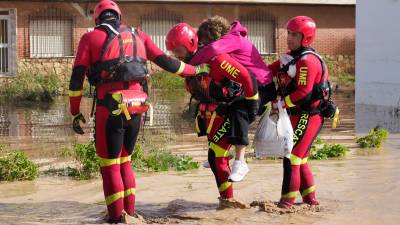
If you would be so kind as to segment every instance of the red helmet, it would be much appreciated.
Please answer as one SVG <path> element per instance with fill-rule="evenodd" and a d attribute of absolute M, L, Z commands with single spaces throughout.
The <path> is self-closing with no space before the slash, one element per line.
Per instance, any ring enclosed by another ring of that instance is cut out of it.
<path fill-rule="evenodd" d="M 166 36 L 166 40 L 165 41 L 167 49 L 171 51 L 175 49 L 180 46 L 185 46 L 187 50 L 191 53 L 192 53 L 197 49 L 198 45 L 198 37 L 195 30 L 189 25 L 185 23 L 179 23 L 170 29 Z"/>
<path fill-rule="evenodd" d="M 103 12 L 107 10 L 111 10 L 115 11 L 118 15 L 119 19 L 121 18 L 121 11 L 117 4 L 114 2 L 110 0 L 100 0 L 100 1 L 95 7 L 93 17 L 94 21 L 96 22 L 97 20 Z"/>
<path fill-rule="evenodd" d="M 316 25 L 315 21 L 311 18 L 306 16 L 297 16 L 290 19 L 287 24 L 287 29 L 291 31 L 298 32 L 303 34 L 302 47 L 306 47 L 310 46 L 313 42 L 315 38 L 316 32 Z"/>

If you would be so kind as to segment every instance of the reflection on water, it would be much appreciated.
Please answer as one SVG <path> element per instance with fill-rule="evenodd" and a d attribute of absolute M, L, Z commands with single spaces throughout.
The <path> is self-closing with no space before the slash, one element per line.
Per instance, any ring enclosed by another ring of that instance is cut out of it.
<path fill-rule="evenodd" d="M 59 97 L 53 104 L 46 106 L 37 106 L 29 107 L 0 105 L 0 144 L 9 144 L 12 149 L 22 149 L 32 156 L 42 156 L 43 151 L 53 151 L 62 149 L 71 146 L 72 143 L 87 141 L 92 134 L 91 123 L 84 129 L 86 133 L 83 137 L 74 134 L 71 128 L 71 118 L 68 105 L 68 97 Z M 147 122 L 145 129 L 152 130 L 157 130 L 162 129 L 168 134 L 179 134 L 192 131 L 191 120 L 182 120 L 182 112 L 188 101 L 188 97 L 183 94 L 179 95 L 153 91 L 151 100 L 154 107 L 154 115 L 153 126 L 149 127 Z M 92 99 L 88 98 L 82 98 L 81 110 L 87 119 L 91 109 Z"/>
<path fill-rule="evenodd" d="M 356 104 L 356 125 L 357 133 L 367 133 L 371 129 L 378 126 L 379 127 L 386 128 L 393 132 L 400 132 L 400 105 L 391 107 L 385 106 L 370 105 L 360 104 Z"/>

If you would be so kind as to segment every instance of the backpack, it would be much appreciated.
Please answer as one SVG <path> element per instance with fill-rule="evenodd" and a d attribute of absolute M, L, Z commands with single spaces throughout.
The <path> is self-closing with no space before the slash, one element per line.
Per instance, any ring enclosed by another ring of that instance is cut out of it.
<path fill-rule="evenodd" d="M 141 40 L 135 28 L 122 26 L 117 30 L 108 24 L 104 23 L 97 26 L 96 29 L 104 29 L 107 33 L 107 38 L 102 49 L 100 59 L 90 67 L 88 78 L 91 85 L 98 86 L 99 84 L 111 82 L 120 82 L 143 81 L 146 77 L 148 73 L 146 62 L 146 53 L 143 42 Z M 128 53 L 126 52 L 132 47 L 132 52 Z"/>

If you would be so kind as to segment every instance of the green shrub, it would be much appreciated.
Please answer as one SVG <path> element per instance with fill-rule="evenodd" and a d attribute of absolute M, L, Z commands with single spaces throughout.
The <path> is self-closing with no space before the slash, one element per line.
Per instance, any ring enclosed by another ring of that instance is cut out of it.
<path fill-rule="evenodd" d="M 386 129 L 371 129 L 368 134 L 368 135 L 361 137 L 360 137 L 356 139 L 356 143 L 360 145 L 361 148 L 377 148 L 381 147 L 382 143 L 387 139 L 389 135 L 389 131 Z"/>
<path fill-rule="evenodd" d="M 355 80 L 355 75 L 350 73 L 346 72 L 343 67 L 340 66 L 338 61 L 336 61 L 328 57 L 324 57 L 324 60 L 329 70 L 329 75 L 331 80 L 337 83 L 346 84 L 354 84 Z"/>
<path fill-rule="evenodd" d="M 152 88 L 158 89 L 169 90 L 183 89 L 184 87 L 184 79 L 179 76 L 166 72 L 157 72 L 151 75 L 151 84 Z"/>
<path fill-rule="evenodd" d="M 58 91 L 62 82 L 60 78 L 56 73 L 52 72 L 43 72 L 37 69 L 32 68 L 31 70 L 25 69 L 27 70 L 22 71 L 14 78 L 8 82 L 4 83 L 2 88 L 0 91 L 0 101 L 10 100 L 15 103 L 21 102 L 51 102 L 58 93 Z"/>
<path fill-rule="evenodd" d="M 323 144 L 322 147 L 319 148 L 314 146 L 311 148 L 311 152 L 309 158 L 312 159 L 318 160 L 322 160 L 330 158 L 334 158 L 338 157 L 345 156 L 348 151 L 349 151 L 348 147 L 338 144 Z"/>
<path fill-rule="evenodd" d="M 70 174 L 68 175 L 76 177 L 80 179 L 90 179 L 98 176 L 99 175 L 100 165 L 100 159 L 97 157 L 94 143 L 91 143 L 87 144 L 75 144 L 73 147 L 75 160 L 79 163 L 78 168 L 76 168 L 72 169 Z"/>
<path fill-rule="evenodd" d="M 7 149 L 4 145 L 0 145 L 0 181 L 33 180 L 38 177 L 39 173 L 38 165 L 28 159 L 24 152 L 20 151 L 11 151 Z"/>
<path fill-rule="evenodd" d="M 147 154 L 145 154 L 143 149 L 141 145 L 137 144 L 134 152 L 131 159 L 132 167 L 137 171 L 155 171 L 153 172 L 166 171 L 173 169 L 179 171 L 183 171 L 197 169 L 199 168 L 199 164 L 193 161 L 191 157 L 186 156 L 182 155 L 175 155 L 168 151 L 164 150 L 152 150 Z"/>
<path fill-rule="evenodd" d="M 319 160 L 323 160 L 325 159 L 338 157 L 345 156 L 348 151 L 349 151 L 348 147 L 344 146 L 340 144 L 330 144 L 326 143 L 321 139 L 318 136 L 314 141 L 311 147 L 311 150 L 309 158 L 312 159 Z"/>
<path fill-rule="evenodd" d="M 175 155 L 168 151 L 164 150 L 153 150 L 146 154 L 141 144 L 136 144 L 135 149 L 131 157 L 131 165 L 134 170 L 143 172 L 148 171 L 158 172 L 163 171 L 167 171 L 173 169 L 177 171 L 185 171 L 199 168 L 199 164 L 193 161 L 191 157 Z M 95 145 L 91 143 L 89 144 L 75 144 L 73 147 L 73 155 L 78 164 L 77 168 L 67 167 L 69 168 L 57 169 L 52 168 L 45 173 L 47 174 L 68 175 L 80 179 L 90 179 L 98 176 L 100 168 L 100 161 L 96 154 Z"/>

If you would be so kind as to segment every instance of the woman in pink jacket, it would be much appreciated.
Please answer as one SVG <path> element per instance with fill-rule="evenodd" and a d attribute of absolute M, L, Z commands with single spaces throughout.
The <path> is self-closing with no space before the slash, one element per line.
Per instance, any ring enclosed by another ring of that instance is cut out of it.
<path fill-rule="evenodd" d="M 270 101 L 276 99 L 276 90 L 274 82 L 272 80 L 272 74 L 270 70 L 263 60 L 259 52 L 253 44 L 246 38 L 247 34 L 247 29 L 241 25 L 239 21 L 234 21 L 230 26 L 228 21 L 224 18 L 219 16 L 215 16 L 208 19 L 201 24 L 198 29 L 198 36 L 201 47 L 191 61 L 194 66 L 208 61 L 215 56 L 225 53 L 229 54 L 234 59 L 242 65 L 256 78 L 260 96 L 260 107 L 259 114 L 261 114 L 265 109 L 264 105 Z M 228 178 L 232 181 L 241 181 L 248 172 L 249 170 L 244 158 L 246 146 L 239 142 L 236 146 L 236 156 L 232 168 L 232 175 Z"/>

